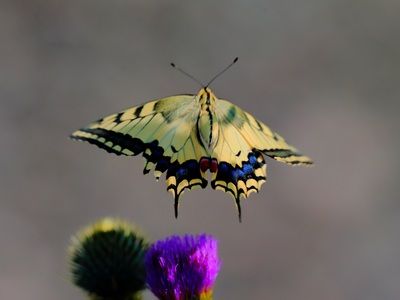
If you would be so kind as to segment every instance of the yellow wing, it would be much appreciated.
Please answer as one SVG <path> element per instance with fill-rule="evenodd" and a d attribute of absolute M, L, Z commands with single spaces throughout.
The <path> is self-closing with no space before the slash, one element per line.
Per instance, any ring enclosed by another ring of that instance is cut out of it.
<path fill-rule="evenodd" d="M 263 153 L 279 161 L 294 165 L 299 164 L 312 164 L 312 161 L 307 157 L 301 154 L 293 147 L 287 144 L 283 138 L 269 129 L 268 127 L 235 105 L 225 100 L 218 100 L 216 103 L 216 115 L 218 119 L 219 128 L 218 141 L 212 155 L 218 162 L 218 166 L 217 170 L 213 175 L 211 183 L 212 188 L 221 190 L 230 193 L 235 199 L 239 214 L 239 219 L 241 215 L 240 198 L 246 198 L 253 192 L 258 192 L 262 184 L 265 182 L 267 174 L 266 165 L 263 157 Z"/>
<path fill-rule="evenodd" d="M 153 168 L 157 181 L 163 172 L 167 172 L 166 177 L 167 189 L 175 196 L 175 214 L 177 215 L 179 197 L 185 189 L 190 189 L 195 186 L 206 187 L 207 181 L 200 171 L 199 158 L 206 156 L 205 150 L 198 141 L 195 130 L 195 126 L 199 112 L 199 106 L 194 95 L 178 95 L 150 102 L 103 118 L 71 134 L 72 139 L 86 141 L 117 155 L 137 155 L 142 153 L 145 160 L 144 174 L 149 173 Z"/>
<path fill-rule="evenodd" d="M 309 165 L 313 163 L 309 157 L 303 155 L 294 147 L 286 143 L 286 142 L 280 135 L 273 131 L 267 126 L 248 113 L 242 110 L 242 109 L 226 100 L 219 100 L 217 103 L 217 108 L 224 123 L 229 123 L 237 129 L 237 130 L 252 148 L 254 148 L 268 156 L 282 162 L 293 165 Z"/>

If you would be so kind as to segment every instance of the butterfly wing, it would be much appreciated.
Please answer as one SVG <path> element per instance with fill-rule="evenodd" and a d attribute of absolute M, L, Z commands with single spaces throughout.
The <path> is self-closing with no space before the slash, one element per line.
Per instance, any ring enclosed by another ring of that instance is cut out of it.
<path fill-rule="evenodd" d="M 72 139 L 86 141 L 117 155 L 137 155 L 142 153 L 145 160 L 144 174 L 148 173 L 153 169 L 157 179 L 166 171 L 166 177 L 167 189 L 175 196 L 175 212 L 176 216 L 179 197 L 185 189 L 190 189 L 196 186 L 206 187 L 207 181 L 200 171 L 198 158 L 206 155 L 205 151 L 198 140 L 194 129 L 199 111 L 199 107 L 194 95 L 178 95 L 150 102 L 103 118 L 71 134 Z"/>
<path fill-rule="evenodd" d="M 252 115 L 246 112 L 245 114 L 247 119 L 249 123 L 243 128 L 245 136 L 249 132 L 254 134 L 249 136 L 253 138 L 250 142 L 254 142 L 254 146 L 266 155 L 278 161 L 286 163 L 292 165 L 310 165 L 314 163 L 309 157 L 304 155 L 295 148 L 287 143 L 284 138 L 277 133 L 273 131 L 267 126 L 263 123 L 254 118 Z M 261 139 L 256 139 L 255 136 L 261 136 Z"/>
<path fill-rule="evenodd" d="M 257 120 L 250 114 L 244 111 L 237 106 L 225 100 L 218 100 L 216 103 L 216 113 L 219 125 L 219 137 L 218 142 L 214 150 L 213 156 L 218 160 L 218 167 L 217 172 L 213 174 L 211 185 L 214 189 L 219 189 L 229 193 L 234 197 L 239 213 L 240 219 L 240 197 L 246 198 L 254 191 L 258 192 L 261 186 L 265 182 L 267 174 L 266 166 L 262 153 L 279 161 L 294 165 L 303 164 L 312 164 L 310 158 L 299 153 L 294 147 L 287 144 L 281 136 L 271 130 L 264 124 Z"/>
<path fill-rule="evenodd" d="M 219 109 L 222 113 L 222 118 L 227 123 L 231 123 L 246 140 L 250 146 L 262 152 L 266 155 L 278 161 L 293 165 L 309 165 L 313 163 L 310 158 L 302 154 L 294 147 L 290 145 L 277 133 L 272 131 L 269 127 L 254 117 L 237 106 L 225 100 L 219 100 L 218 105 Z"/>

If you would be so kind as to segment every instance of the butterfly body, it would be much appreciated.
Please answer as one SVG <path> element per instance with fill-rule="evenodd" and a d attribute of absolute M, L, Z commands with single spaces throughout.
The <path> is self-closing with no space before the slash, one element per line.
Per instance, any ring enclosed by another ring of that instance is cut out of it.
<path fill-rule="evenodd" d="M 179 199 L 184 190 L 199 187 L 205 188 L 208 183 L 207 172 L 211 172 L 211 188 L 229 192 L 234 198 L 239 212 L 239 219 L 241 214 L 240 203 L 241 198 L 246 198 L 253 192 L 258 192 L 266 177 L 266 166 L 263 155 L 269 156 L 279 161 L 294 165 L 301 164 L 312 164 L 311 160 L 286 143 L 284 139 L 252 116 L 227 100 L 218 99 L 209 87 L 201 88 L 197 95 L 177 95 L 149 102 L 103 118 L 73 133 L 71 137 L 78 140 L 86 141 L 117 155 L 137 155 L 141 153 L 145 159 L 144 174 L 149 173 L 152 169 L 157 180 L 166 171 L 167 190 L 173 193 L 175 201 L 175 214 L 177 215 Z"/>
<path fill-rule="evenodd" d="M 197 121 L 197 129 L 203 146 L 208 152 L 211 155 L 214 148 L 218 140 L 219 129 L 217 117 L 215 113 L 215 106 L 216 98 L 209 88 L 201 90 L 197 97 L 200 104 L 200 108 L 199 117 Z"/>

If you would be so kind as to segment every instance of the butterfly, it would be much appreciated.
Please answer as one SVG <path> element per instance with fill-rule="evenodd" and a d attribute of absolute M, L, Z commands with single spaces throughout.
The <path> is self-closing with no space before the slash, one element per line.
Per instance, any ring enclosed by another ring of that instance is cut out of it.
<path fill-rule="evenodd" d="M 211 173 L 211 187 L 216 190 L 221 190 L 232 195 L 235 201 L 239 217 L 241 221 L 241 199 L 246 198 L 253 192 L 258 192 L 266 179 L 267 173 L 264 155 L 291 165 L 311 165 L 312 161 L 287 143 L 282 137 L 253 116 L 227 100 L 218 99 L 207 84 L 200 89 L 197 95 L 187 94 L 172 96 L 146 103 L 102 118 L 72 133 L 71 139 L 89 142 L 113 154 L 131 156 L 142 154 L 145 160 L 144 175 L 153 170 L 157 181 L 165 171 L 167 190 L 171 192 L 174 198 L 174 211 L 177 218 L 180 197 L 185 190 L 199 187 L 204 188 L 208 185 L 207 172 Z"/>

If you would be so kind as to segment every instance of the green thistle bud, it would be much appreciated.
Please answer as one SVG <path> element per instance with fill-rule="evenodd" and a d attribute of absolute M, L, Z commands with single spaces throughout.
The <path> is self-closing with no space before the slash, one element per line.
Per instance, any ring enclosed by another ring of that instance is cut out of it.
<path fill-rule="evenodd" d="M 141 299 L 141 290 L 145 289 L 145 281 L 146 275 L 144 263 L 144 259 L 148 246 L 143 237 L 128 223 L 121 220 L 109 218 L 105 218 L 89 226 L 78 233 L 72 240 L 72 244 L 69 251 L 70 255 L 71 271 L 74 284 L 86 291 L 92 300 L 132 300 Z"/>

